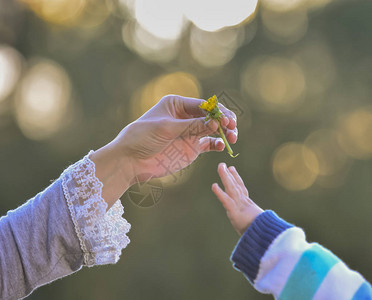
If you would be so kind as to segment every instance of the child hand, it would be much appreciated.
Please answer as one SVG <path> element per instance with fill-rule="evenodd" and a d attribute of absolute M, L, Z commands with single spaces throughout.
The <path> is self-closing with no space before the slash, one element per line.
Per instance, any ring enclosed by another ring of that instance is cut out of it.
<path fill-rule="evenodd" d="M 226 210 L 227 215 L 231 223 L 237 232 L 241 235 L 245 232 L 257 216 L 264 211 L 252 201 L 249 197 L 248 191 L 245 186 L 243 181 L 234 167 L 232 166 L 228 168 L 225 163 L 220 163 L 218 166 L 218 172 L 225 189 L 225 191 L 222 190 L 216 182 L 212 186 L 212 190 L 216 195 Z"/>

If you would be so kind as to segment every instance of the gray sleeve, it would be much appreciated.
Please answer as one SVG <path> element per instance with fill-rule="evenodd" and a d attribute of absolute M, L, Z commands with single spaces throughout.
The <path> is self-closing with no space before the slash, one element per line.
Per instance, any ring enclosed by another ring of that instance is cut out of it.
<path fill-rule="evenodd" d="M 16 209 L 8 212 L 6 216 L 0 218 L 0 300 L 17 299 L 25 297 L 38 287 L 75 272 L 85 266 L 91 266 L 116 263 L 119 259 L 122 250 L 130 241 L 126 234 L 130 230 L 130 225 L 122 216 L 124 209 L 119 199 L 109 210 L 101 195 L 103 185 L 95 175 L 95 164 L 88 158 L 92 151 L 88 155 L 64 171 L 60 178 L 43 191 Z"/>
<path fill-rule="evenodd" d="M 17 299 L 25 297 L 38 287 L 79 270 L 83 264 L 83 253 L 79 244 L 63 193 L 61 179 L 59 179 L 42 192 L 37 195 L 15 210 L 9 211 L 7 215 L 0 219 L 0 299 Z"/>

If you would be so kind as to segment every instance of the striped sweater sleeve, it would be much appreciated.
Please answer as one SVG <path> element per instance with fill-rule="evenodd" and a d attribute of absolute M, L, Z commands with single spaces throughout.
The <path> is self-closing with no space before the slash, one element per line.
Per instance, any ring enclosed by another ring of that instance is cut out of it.
<path fill-rule="evenodd" d="M 349 269 L 341 260 L 328 250 L 316 243 L 308 243 L 303 230 L 288 223 L 279 217 L 272 211 L 266 211 L 258 216 L 241 238 L 233 252 L 231 259 L 235 268 L 243 273 L 254 287 L 261 293 L 271 294 L 277 299 L 287 300 L 292 299 L 314 299 L 318 300 L 323 299 L 330 300 L 334 299 L 341 300 L 372 299 L 372 289 L 370 284 L 358 273 Z"/>

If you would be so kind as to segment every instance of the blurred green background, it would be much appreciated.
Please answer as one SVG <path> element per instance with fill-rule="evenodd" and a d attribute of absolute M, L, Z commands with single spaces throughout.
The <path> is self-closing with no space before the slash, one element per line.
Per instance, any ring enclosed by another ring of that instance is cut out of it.
<path fill-rule="evenodd" d="M 225 153 L 204 154 L 182 174 L 162 179 L 163 196 L 154 207 L 139 207 L 125 194 L 122 198 L 126 219 L 133 225 L 129 235 L 132 241 L 116 265 L 90 268 L 41 288 L 28 299 L 271 299 L 256 292 L 240 273 L 232 269 L 229 257 L 238 237 L 227 220 L 224 210 L 210 190 L 211 184 L 217 180 L 216 165 L 222 161 L 236 166 L 247 184 L 252 199 L 265 209 L 273 209 L 285 219 L 305 229 L 309 241 L 317 241 L 330 249 L 350 266 L 372 281 L 372 201 L 372 17 L 372 1 L 307 0 L 223 1 L 119 0 L 28 0 L 18 1 L 0 0 L 0 213 L 4 215 L 43 189 L 69 165 L 82 157 L 91 149 L 97 149 L 112 139 L 125 125 L 134 120 L 166 94 L 172 93 L 203 98 L 224 92 L 231 101 L 225 104 L 238 111 L 239 141 L 232 147 L 240 155 L 234 160 Z"/>

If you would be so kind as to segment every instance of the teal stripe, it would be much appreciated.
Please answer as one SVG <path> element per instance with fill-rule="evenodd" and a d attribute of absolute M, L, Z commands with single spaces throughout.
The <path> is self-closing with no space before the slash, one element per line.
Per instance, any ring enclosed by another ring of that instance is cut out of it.
<path fill-rule="evenodd" d="M 357 291 L 353 297 L 352 300 L 371 300 L 372 298 L 372 289 L 371 285 L 366 282 L 364 282 Z"/>
<path fill-rule="evenodd" d="M 299 299 L 303 300 L 310 299 L 314 296 L 317 290 L 329 271 L 339 260 L 335 255 L 318 244 L 314 244 L 311 248 L 305 251 L 302 255 L 292 271 L 280 295 L 279 299 L 286 300 L 294 299 L 298 300 Z"/>

